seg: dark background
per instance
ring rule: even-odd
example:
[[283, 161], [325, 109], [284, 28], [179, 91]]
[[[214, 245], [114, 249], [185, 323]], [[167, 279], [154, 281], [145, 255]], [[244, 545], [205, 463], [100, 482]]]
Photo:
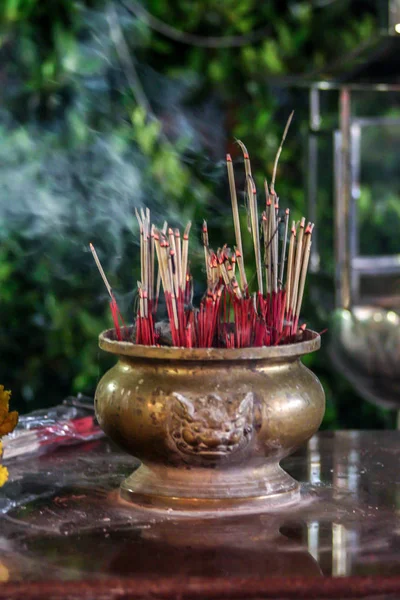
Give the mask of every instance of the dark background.
[[[277, 185], [282, 205], [289, 206], [297, 218], [305, 211], [307, 91], [276, 84], [276, 78], [316, 72], [370, 38], [378, 29], [377, 5], [372, 1], [320, 0], [311, 1], [208, 0], [88, 1], [56, 0], [2, 0], [0, 14], [0, 382], [13, 391], [12, 407], [24, 412], [55, 404], [71, 393], [93, 394], [98, 379], [110, 362], [97, 349], [97, 333], [111, 325], [106, 294], [87, 247], [90, 240], [95, 244], [127, 321], [131, 321], [139, 262], [135, 206], [150, 205], [155, 219], [183, 226], [189, 218], [193, 220], [192, 261], [198, 280], [202, 278], [199, 239], [201, 220], [207, 217], [214, 246], [232, 242], [232, 225], [224, 159], [229, 150], [242, 170], [234, 138], [241, 138], [249, 149], [258, 184], [271, 175], [272, 164], [287, 116], [294, 107], [296, 114], [281, 159]], [[394, 426], [394, 416], [363, 401], [339, 374], [335, 373], [324, 350], [306, 359], [321, 380], [328, 397], [324, 428], [377, 428]], [[328, 329], [333, 286], [328, 278], [311, 277], [303, 318], [315, 330]], [[333, 271], [331, 169], [327, 167], [319, 198], [319, 240], [327, 275]], [[379, 249], [372, 219], [368, 219], [371, 245]], [[364, 191], [365, 215], [372, 203]], [[372, 113], [379, 100], [374, 99], [367, 109]]]

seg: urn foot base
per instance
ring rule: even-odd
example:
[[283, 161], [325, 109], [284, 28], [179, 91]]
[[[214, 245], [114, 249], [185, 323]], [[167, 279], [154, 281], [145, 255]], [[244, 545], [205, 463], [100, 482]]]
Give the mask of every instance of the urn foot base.
[[220, 470], [205, 468], [179, 468], [156, 466], [149, 467], [143, 465], [121, 484], [120, 492], [121, 498], [139, 509], [161, 512], [173, 512], [178, 515], [219, 514], [257, 513], [279, 508], [300, 499], [300, 484], [291, 477], [277, 464], [269, 464], [255, 468]]

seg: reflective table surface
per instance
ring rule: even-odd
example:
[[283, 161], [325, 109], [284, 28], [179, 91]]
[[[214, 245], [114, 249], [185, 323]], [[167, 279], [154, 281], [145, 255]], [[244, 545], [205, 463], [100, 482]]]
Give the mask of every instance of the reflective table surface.
[[104, 439], [39, 457], [9, 461], [10, 480], [0, 492], [0, 598], [186, 598], [367, 598], [376, 600], [400, 598], [400, 431], [376, 432], [322, 432], [311, 439], [308, 445], [282, 463], [285, 469], [302, 484], [301, 500], [280, 510], [254, 515], [219, 518], [178, 518], [171, 511], [164, 515], [140, 513], [119, 499], [118, 487], [122, 479], [133, 471], [134, 461]]

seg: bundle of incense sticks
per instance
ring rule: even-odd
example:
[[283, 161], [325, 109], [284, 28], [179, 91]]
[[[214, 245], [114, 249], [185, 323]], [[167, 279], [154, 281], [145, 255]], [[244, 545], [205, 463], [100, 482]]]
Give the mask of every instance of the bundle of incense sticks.
[[[173, 229], [165, 222], [161, 230], [151, 224], [149, 209], [135, 210], [140, 232], [140, 249], [141, 279], [138, 283], [138, 305], [135, 340], [137, 344], [156, 345], [160, 342], [155, 322], [161, 285], [162, 284], [173, 346], [208, 348], [213, 347], [239, 348], [253, 346], [266, 346], [290, 343], [299, 339], [305, 329], [305, 325], [298, 326], [303, 298], [310, 254], [313, 225], [303, 218], [297, 223], [293, 220], [289, 233], [290, 217], [289, 209], [281, 210], [275, 187], [278, 162], [293, 114], [288, 119], [275, 159], [270, 185], [264, 180], [265, 203], [260, 219], [255, 182], [252, 173], [249, 154], [244, 144], [238, 140], [243, 155], [245, 174], [245, 193], [248, 227], [253, 243], [257, 290], [250, 292], [244, 262], [239, 209], [232, 158], [228, 153], [226, 159], [236, 244], [232, 251], [226, 244], [215, 251], [210, 247], [207, 224], [203, 222], [202, 232], [207, 288], [198, 308], [192, 307], [193, 283], [188, 266], [190, 222], [182, 233], [177, 229]], [[122, 336], [119, 324], [120, 315], [114, 296], [92, 245], [93, 255], [111, 299], [111, 308], [118, 340]], [[157, 258], [158, 267], [157, 280], [155, 276], [155, 262]]]
[[192, 291], [192, 280], [189, 273], [188, 263], [189, 236], [191, 225], [190, 221], [183, 232], [182, 241], [179, 229], [167, 228], [167, 224], [161, 231], [154, 227], [154, 242], [157, 258], [160, 277], [163, 287], [173, 345], [178, 346], [191, 346], [190, 323], [189, 311], [184, 308], [191, 303]]
[[147, 208], [144, 212], [143, 208], [140, 213], [136, 209], [136, 217], [138, 221], [140, 233], [140, 249], [141, 281], [137, 282], [138, 294], [138, 312], [136, 322], [136, 343], [146, 345], [156, 345], [157, 337], [155, 330], [153, 316], [156, 309], [154, 302], [155, 288], [155, 228], [151, 225], [150, 212]]

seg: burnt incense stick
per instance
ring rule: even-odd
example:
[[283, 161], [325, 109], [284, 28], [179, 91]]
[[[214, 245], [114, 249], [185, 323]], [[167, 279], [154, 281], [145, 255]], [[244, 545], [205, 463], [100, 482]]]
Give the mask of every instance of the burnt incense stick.
[[237, 281], [235, 277], [233, 277], [231, 283], [232, 288], [233, 292], [238, 299], [241, 300], [242, 298], [242, 294]]
[[162, 244], [161, 234], [156, 228], [154, 234], [155, 243], [155, 247], [158, 261], [160, 278], [162, 282], [163, 287], [165, 291], [168, 291], [168, 287], [166, 275], [165, 252], [163, 251]]
[[141, 282], [137, 282], [137, 285], [139, 297], [139, 314], [142, 318], [143, 317], [145, 316], [143, 299], [143, 295], [142, 286]]
[[251, 165], [248, 151], [244, 144], [240, 140], [236, 140], [241, 149], [243, 154], [245, 171], [246, 178], [245, 179], [246, 182], [244, 195], [246, 204], [247, 222], [247, 226], [249, 233], [252, 233], [253, 225], [251, 219], [251, 209], [249, 205], [250, 197], [247, 189], [249, 177], [251, 177]]
[[230, 284], [230, 280], [225, 264], [222, 263], [219, 267], [222, 278], [226, 287], [229, 288]]
[[169, 228], [168, 233], [169, 240], [170, 246], [170, 252], [172, 268], [174, 288], [174, 291], [177, 298], [179, 297], [180, 282], [178, 276], [178, 271], [176, 261], [176, 254], [175, 237], [172, 228]]
[[274, 194], [275, 200], [275, 214], [277, 220], [279, 213], [279, 197], [278, 197], [275, 195]]
[[167, 275], [166, 279], [168, 287], [168, 291], [171, 295], [174, 291], [173, 276], [172, 263], [169, 243], [167, 238], [164, 238], [163, 242], [162, 247], [164, 250], [166, 258], [167, 271]]
[[270, 216], [269, 220], [270, 228], [269, 232], [270, 238], [269, 242], [271, 247], [270, 254], [270, 258], [272, 266], [272, 290], [275, 294], [277, 292], [278, 284], [278, 276], [277, 267], [278, 263], [277, 248], [277, 242], [278, 238], [277, 234], [276, 215], [274, 200], [274, 196], [270, 196]]
[[[153, 301], [155, 290], [154, 288], [155, 284], [155, 258], [154, 235], [154, 225], [151, 225], [151, 231], [150, 235], [151, 241], [150, 253], [151, 275], [151, 279], [149, 287], [149, 299], [152, 303]], [[153, 309], [154, 311], [154, 306]]]
[[231, 282], [234, 276], [233, 268], [231, 262], [226, 258], [224, 263], [226, 271], [228, 275], [229, 283]]
[[258, 213], [256, 189], [254, 181], [250, 174], [247, 178], [247, 189], [248, 203], [250, 214], [251, 231], [253, 239], [253, 244], [255, 257], [257, 278], [258, 290], [263, 295], [263, 283], [262, 274], [261, 257], [259, 233]]
[[274, 233], [273, 224], [273, 207], [271, 199], [269, 195], [266, 206], [267, 223], [268, 227], [267, 228], [266, 251], [267, 256], [268, 276], [268, 286], [271, 293], [273, 290], [273, 268], [272, 245], [272, 237]]
[[232, 268], [233, 272], [233, 276], [235, 276], [236, 268], [236, 261], [237, 263], [236, 254], [236, 248], [234, 248], [234, 252], [232, 253], [231, 260]]
[[294, 250], [296, 234], [296, 228], [295, 221], [293, 221], [291, 230], [291, 234], [289, 246], [288, 258], [286, 292], [286, 310], [289, 314], [291, 304], [292, 284], [293, 261], [294, 259]]
[[185, 292], [187, 280], [187, 275], [188, 255], [189, 239], [189, 235], [191, 227], [191, 222], [189, 222], [184, 230], [182, 246], [182, 271], [181, 288], [183, 292]]
[[250, 161], [249, 154], [246, 147], [242, 141], [238, 140], [236, 140], [241, 149], [243, 154], [245, 170], [246, 178], [250, 176], [251, 176], [251, 165]]
[[135, 208], [135, 214], [138, 222], [140, 234], [140, 265], [141, 277], [143, 277], [144, 267], [144, 227], [142, 219], [136, 207]]
[[285, 214], [285, 221], [284, 235], [282, 244], [281, 259], [280, 269], [279, 286], [281, 290], [283, 286], [284, 271], [286, 255], [286, 251], [288, 231], [289, 217], [290, 213], [289, 209], [286, 209]]
[[270, 262], [269, 243], [269, 223], [268, 219], [269, 215], [268, 204], [270, 195], [267, 181], [268, 180], [264, 179], [264, 189], [266, 201], [266, 208], [262, 215], [262, 226], [264, 245], [264, 265], [265, 269], [266, 291], [267, 294], [271, 292]]
[[268, 226], [268, 222], [266, 212], [265, 210], [262, 214], [262, 229], [264, 245], [264, 263], [265, 273], [266, 291], [267, 295], [270, 291], [270, 285], [268, 267], [268, 233], [269, 235]]
[[176, 330], [179, 331], [179, 322], [177, 306], [176, 302], [176, 298], [175, 294], [171, 294], [172, 309], [173, 311], [174, 325]]
[[234, 226], [236, 243], [236, 247], [238, 251], [238, 261], [240, 280], [241, 285], [243, 289], [247, 288], [247, 281], [244, 267], [243, 256], [243, 252], [240, 223], [240, 220], [234, 174], [232, 160], [230, 154], [227, 154], [226, 159], [231, 201]]
[[[158, 306], [159, 292], [160, 292], [161, 278], [160, 269], [159, 267], [157, 276], [156, 293], [156, 306]], [[164, 221], [163, 227], [161, 231], [163, 235], [166, 235], [167, 230], [168, 226], [167, 221]]]
[[300, 274], [302, 253], [303, 253], [303, 238], [304, 234], [305, 220], [303, 216], [300, 223], [299, 234], [297, 238], [296, 254], [295, 261], [293, 279], [293, 285], [291, 301], [291, 307], [292, 313], [294, 316], [295, 311], [298, 293], [298, 287]]
[[275, 256], [275, 260], [276, 282], [276, 292], [278, 288], [279, 276], [279, 227], [281, 220], [279, 217], [279, 198], [275, 198], [275, 227], [274, 234]]
[[275, 183], [279, 158], [282, 151], [283, 145], [285, 140], [292, 120], [294, 113], [294, 111], [292, 111], [287, 121], [281, 141], [281, 142], [276, 155], [273, 168], [273, 172], [271, 182], [271, 193], [273, 194], [275, 190]]
[[182, 273], [182, 262], [181, 241], [180, 232], [178, 228], [174, 229], [175, 240], [176, 258], [176, 262], [178, 278], [179, 286], [181, 285]]
[[108, 293], [111, 299], [110, 306], [111, 311], [117, 338], [120, 342], [123, 339], [120, 328], [119, 319], [121, 319], [122, 324], [125, 325], [124, 321], [121, 314], [111, 287], [106, 276], [99, 259], [96, 251], [92, 243], [90, 243], [89, 246], [97, 267], [102, 278]]
[[137, 208], [135, 206], [135, 215], [137, 219], [139, 224], [139, 228], [143, 227], [142, 226], [142, 220], [140, 216]]
[[102, 278], [109, 295], [112, 300], [114, 299], [112, 289], [109, 283], [101, 264], [96, 251], [92, 243], [90, 243], [89, 246], [97, 267]]
[[[135, 212], [138, 222], [140, 230], [140, 245], [141, 267], [141, 291], [143, 299], [143, 304], [145, 312], [142, 318], [148, 318], [148, 314], [149, 304], [152, 311], [156, 308], [153, 307], [154, 281], [154, 231], [151, 222], [150, 210], [146, 207], [146, 209], [140, 208], [140, 214], [136, 207]], [[152, 328], [149, 323], [144, 326], [148, 334]]]
[[204, 253], [206, 271], [207, 281], [207, 287], [210, 288], [211, 286], [210, 260], [209, 251], [209, 243], [207, 223], [204, 219], [203, 224], [202, 233]]
[[298, 295], [295, 316], [295, 326], [297, 327], [299, 317], [304, 293], [305, 284], [309, 261], [312, 241], [311, 241], [313, 226], [313, 224], [309, 224], [306, 229], [304, 236], [305, 240], [305, 246], [303, 256]]
[[148, 264], [149, 260], [148, 255], [148, 237], [147, 222], [147, 218], [142, 219], [143, 225], [143, 231], [142, 235], [143, 245], [143, 264], [141, 276], [143, 288], [146, 290], [148, 289]]

